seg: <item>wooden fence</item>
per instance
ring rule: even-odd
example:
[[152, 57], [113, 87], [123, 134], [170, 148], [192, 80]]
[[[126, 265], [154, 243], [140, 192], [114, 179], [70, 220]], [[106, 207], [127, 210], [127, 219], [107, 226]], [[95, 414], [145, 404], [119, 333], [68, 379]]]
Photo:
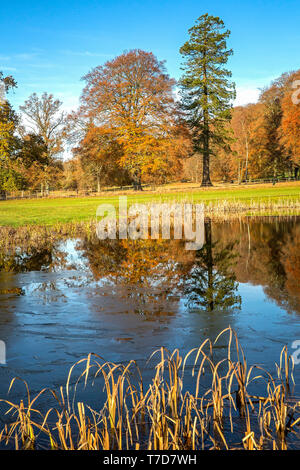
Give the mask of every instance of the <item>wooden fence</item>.
[[[26, 191], [0, 192], [0, 200], [23, 199], [55, 198], [70, 198], [92, 196], [96, 197], [104, 194], [108, 192], [120, 192], [133, 190], [133, 185], [129, 186], [109, 187], [103, 187], [100, 193], [94, 190], [86, 190], [82, 191], [70, 190], [58, 190], [52, 189], [45, 191]], [[299, 179], [292, 177], [283, 177], [279, 178], [250, 179], [247, 181], [237, 182], [239, 181], [222, 182], [217, 184], [218, 187], [222, 186], [229, 187], [234, 185], [243, 186], [257, 184], [271, 184], [275, 185], [282, 182], [288, 182], [299, 181]], [[145, 184], [141, 186], [151, 191], [173, 191], [187, 189], [185, 190], [200, 188], [200, 184], [196, 183], [193, 187], [184, 186], [183, 182], [178, 181], [176, 182], [170, 182], [158, 185]], [[185, 180], [184, 183], [192, 183], [192, 181]], [[166, 186], [172, 184], [169, 188]], [[176, 186], [177, 183], [180, 186]]]

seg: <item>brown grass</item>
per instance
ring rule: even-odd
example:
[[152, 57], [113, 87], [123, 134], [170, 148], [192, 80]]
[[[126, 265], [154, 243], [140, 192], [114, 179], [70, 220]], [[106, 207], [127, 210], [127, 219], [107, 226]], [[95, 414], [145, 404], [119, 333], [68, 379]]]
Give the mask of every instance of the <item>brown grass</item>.
[[[29, 247], [40, 247], [45, 245], [58, 239], [74, 238], [84, 236], [89, 238], [96, 236], [96, 222], [92, 220], [90, 221], [59, 223], [51, 226], [43, 225], [27, 225], [18, 227], [0, 226], [0, 249], [4, 250], [8, 250], [17, 246], [20, 248]], [[290, 220], [299, 217], [300, 200], [291, 202], [286, 201], [286, 206], [284, 210], [279, 201], [278, 208], [270, 203], [252, 203], [252, 208], [250, 211], [248, 206], [241, 203], [237, 203], [231, 204], [225, 201], [217, 207], [210, 203], [204, 210], [205, 217], [217, 222], [224, 222], [232, 220], [244, 220], [250, 217], [253, 221], [256, 217], [263, 221], [270, 221], [274, 217], [278, 221]], [[171, 217], [171, 228], [173, 221]], [[149, 240], [151, 236], [149, 232]]]

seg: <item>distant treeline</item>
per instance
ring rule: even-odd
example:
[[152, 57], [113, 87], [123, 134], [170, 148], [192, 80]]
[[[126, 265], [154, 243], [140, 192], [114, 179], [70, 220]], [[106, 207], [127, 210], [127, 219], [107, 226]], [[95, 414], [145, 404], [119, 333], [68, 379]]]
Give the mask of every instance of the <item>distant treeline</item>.
[[[46, 91], [41, 97], [34, 93], [26, 100], [18, 114], [12, 107], [9, 101], [0, 96], [0, 191], [63, 189], [100, 191], [103, 186], [133, 185], [136, 190], [146, 183], [160, 184], [169, 181], [192, 180], [208, 187], [213, 180], [242, 182], [262, 178], [298, 177], [300, 156], [300, 71], [285, 73], [262, 91], [258, 103], [232, 107], [236, 87], [230, 80], [231, 72], [224, 68], [232, 51], [227, 49], [226, 41], [230, 33], [219, 18], [203, 14], [189, 31], [190, 38], [180, 49], [183, 59], [183, 75], [178, 83], [168, 75], [164, 64], [150, 52], [131, 50], [93, 69], [83, 78], [85, 86], [82, 92], [79, 109], [68, 114], [62, 111], [64, 104]], [[0, 79], [7, 95], [17, 84], [12, 76], [5, 76], [0, 71]]]

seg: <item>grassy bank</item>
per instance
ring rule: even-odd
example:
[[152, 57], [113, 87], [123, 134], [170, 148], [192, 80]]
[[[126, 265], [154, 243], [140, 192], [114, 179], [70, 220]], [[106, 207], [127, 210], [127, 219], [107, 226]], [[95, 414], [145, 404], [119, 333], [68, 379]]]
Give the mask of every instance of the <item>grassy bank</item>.
[[[184, 184], [181, 191], [174, 191], [158, 192], [144, 191], [140, 193], [126, 192], [122, 194], [128, 197], [128, 204], [176, 201], [200, 203], [202, 202], [207, 206], [213, 207], [222, 204], [237, 210], [262, 206], [269, 210], [281, 208], [293, 208], [297, 211], [300, 206], [300, 183], [283, 183], [276, 186], [269, 185], [225, 188], [193, 189], [185, 189]], [[65, 223], [85, 221], [95, 218], [96, 210], [99, 204], [112, 204], [118, 207], [118, 198], [120, 194], [106, 193], [102, 196], [77, 198], [35, 199], [0, 201], [0, 225], [16, 227], [26, 225], [53, 225], [59, 223]]]
[[[284, 347], [280, 357], [276, 378], [259, 366], [248, 367], [241, 347], [233, 330], [227, 328], [220, 333], [214, 342], [206, 339], [200, 347], [192, 350], [183, 359], [177, 349], [171, 354], [162, 347], [151, 356], [153, 375], [147, 386], [134, 360], [124, 365], [111, 363], [94, 354], [77, 362], [70, 370], [65, 388], [61, 387], [59, 393], [45, 389], [35, 396], [28, 395], [26, 400], [15, 403], [3, 400], [7, 404], [9, 421], [0, 431], [0, 443], [16, 449], [89, 450], [121, 450], [125, 449], [174, 450], [229, 449], [262, 450], [266, 449], [285, 450], [299, 444], [300, 403], [292, 396], [293, 380], [293, 363]], [[97, 393], [97, 387], [103, 387], [105, 391], [103, 403], [99, 403], [99, 409], [95, 410], [77, 399], [76, 394], [80, 381], [85, 385], [92, 377], [100, 380], [92, 393]], [[39, 411], [39, 400], [49, 393], [58, 405], [45, 412]], [[213, 350], [226, 340], [228, 347], [226, 355], [218, 362], [214, 360]], [[184, 387], [188, 376], [192, 379], [193, 386]], [[76, 383], [75, 389], [71, 392], [71, 383]], [[77, 371], [79, 378], [72, 378]]]

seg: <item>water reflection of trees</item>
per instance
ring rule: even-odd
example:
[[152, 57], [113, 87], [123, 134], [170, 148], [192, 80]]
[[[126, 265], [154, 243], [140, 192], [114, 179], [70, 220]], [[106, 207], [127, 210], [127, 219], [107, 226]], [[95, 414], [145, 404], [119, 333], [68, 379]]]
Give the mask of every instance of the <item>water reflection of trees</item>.
[[300, 311], [300, 230], [299, 219], [294, 220], [277, 218], [255, 219], [246, 218], [223, 222], [212, 222], [207, 220], [205, 226], [206, 242], [202, 249], [197, 251], [186, 251], [182, 241], [160, 241], [142, 240], [138, 241], [122, 240], [104, 241], [84, 239], [80, 242], [80, 247], [88, 261], [91, 270], [95, 279], [106, 278], [116, 285], [127, 286], [127, 292], [138, 304], [161, 300], [167, 302], [176, 295], [186, 297], [191, 305], [199, 306], [210, 311], [239, 308], [242, 302], [237, 292], [238, 283], [250, 283], [254, 285], [262, 285], [267, 296], [289, 311]]
[[240, 306], [241, 298], [236, 293], [238, 285], [232, 267], [237, 254], [233, 252], [234, 243], [229, 243], [227, 247], [219, 248], [218, 243], [212, 243], [212, 225], [209, 219], [205, 224], [206, 243], [202, 249], [196, 252], [184, 250], [184, 241], [148, 240], [131, 241], [125, 240], [101, 241], [89, 238], [80, 243], [79, 247], [83, 252], [96, 279], [106, 278], [116, 285], [127, 287], [127, 295], [134, 299], [140, 310], [145, 309], [145, 305], [150, 302], [168, 302], [174, 295], [187, 297], [190, 304], [200, 305], [210, 311], [217, 309], [227, 309]]
[[[40, 272], [49, 272], [66, 267], [67, 263], [67, 253], [61, 249], [60, 242], [55, 242], [46, 241], [42, 241], [33, 245], [19, 246], [12, 245], [9, 249], [2, 247], [0, 249], [0, 295], [9, 295], [11, 294], [19, 296], [24, 294], [24, 290], [22, 280], [16, 276], [8, 276], [7, 273], [17, 274], [35, 271]], [[56, 290], [56, 284], [53, 280], [51, 283], [41, 283], [38, 288], [41, 291], [48, 289]]]
[[160, 240], [153, 241], [149, 240], [109, 240], [101, 241], [95, 238], [86, 238], [80, 242], [78, 247], [87, 259], [91, 270], [96, 280], [103, 279], [113, 284], [119, 288], [123, 288], [126, 295], [136, 303], [136, 310], [144, 314], [147, 310], [146, 304], [154, 304], [165, 305], [179, 295], [178, 285], [187, 260], [190, 254], [184, 250], [184, 242]]
[[39, 246], [29, 246], [21, 248], [20, 247], [16, 247], [9, 250], [0, 250], [0, 272], [6, 272], [21, 273], [35, 271], [54, 271], [57, 267], [61, 268], [66, 266], [66, 261], [67, 253], [60, 249], [56, 244], [48, 242], [46, 245]]
[[240, 257], [234, 269], [238, 282], [262, 286], [266, 295], [280, 306], [288, 311], [300, 312], [300, 231], [299, 218], [292, 218], [270, 217], [263, 220], [259, 218], [239, 220], [215, 224], [214, 237], [224, 245], [239, 238], [235, 249], [239, 252]]
[[[137, 304], [137, 311], [146, 311], [148, 302], [166, 305], [179, 300], [182, 296], [187, 298], [190, 304], [210, 311], [235, 308], [240, 306], [240, 298], [237, 293], [238, 283], [249, 283], [262, 286], [266, 295], [287, 311], [296, 311], [300, 313], [300, 226], [299, 219], [270, 218], [265, 220], [251, 218], [224, 222], [206, 222], [205, 226], [206, 242], [202, 249], [197, 251], [188, 251], [184, 249], [184, 241], [166, 240], [110, 240], [100, 241], [94, 236], [82, 236], [77, 244], [78, 255], [83, 257], [95, 281], [104, 279], [118, 288], [123, 287], [125, 295], [132, 299], [132, 304]], [[0, 248], [0, 258], [1, 288], [6, 289], [23, 288], [10, 278], [9, 286], [3, 277], [7, 272], [22, 273], [32, 271], [51, 271], [69, 269], [67, 246], [59, 240], [44, 242], [42, 240], [32, 246]]]
[[194, 263], [186, 278], [184, 285], [184, 291], [190, 305], [200, 306], [211, 312], [217, 310], [227, 310], [234, 307], [239, 309], [241, 305], [241, 297], [236, 294], [238, 287], [238, 283], [233, 268], [237, 261], [237, 254], [234, 250], [234, 244], [232, 241], [221, 248], [218, 241], [212, 242], [212, 224], [210, 219], [205, 221], [205, 243], [203, 247], [195, 253]]

